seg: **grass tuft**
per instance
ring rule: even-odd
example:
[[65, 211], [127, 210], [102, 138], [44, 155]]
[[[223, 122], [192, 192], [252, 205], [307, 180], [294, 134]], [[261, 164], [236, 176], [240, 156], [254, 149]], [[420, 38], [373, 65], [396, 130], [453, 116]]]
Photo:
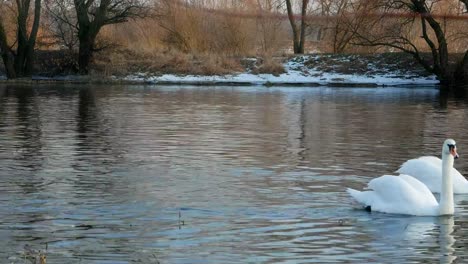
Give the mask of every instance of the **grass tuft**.
[[264, 57], [266, 58], [258, 59], [256, 64], [254, 68], [252, 69], [252, 73], [257, 74], [272, 74], [276, 76], [278, 76], [281, 74], [286, 72], [286, 71], [281, 61], [276, 60], [270, 57]]

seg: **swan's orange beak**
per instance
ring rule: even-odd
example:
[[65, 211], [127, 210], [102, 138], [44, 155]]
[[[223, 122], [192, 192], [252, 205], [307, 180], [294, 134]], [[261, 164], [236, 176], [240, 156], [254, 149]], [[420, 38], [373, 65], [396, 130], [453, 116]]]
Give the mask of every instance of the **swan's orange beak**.
[[458, 159], [459, 157], [459, 156], [456, 150], [456, 147], [454, 147], [450, 149], [450, 151], [451, 155], [455, 158], [453, 159]]

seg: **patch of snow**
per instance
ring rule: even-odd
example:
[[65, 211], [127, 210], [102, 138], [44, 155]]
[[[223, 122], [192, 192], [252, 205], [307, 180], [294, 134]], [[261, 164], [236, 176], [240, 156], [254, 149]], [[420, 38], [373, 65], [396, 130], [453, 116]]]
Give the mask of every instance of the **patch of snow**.
[[[401, 85], [437, 85], [439, 82], [434, 75], [430, 76], [418, 76], [413, 72], [404, 72], [392, 71], [388, 68], [380, 68], [373, 62], [368, 62], [367, 69], [369, 72], [361, 74], [348, 74], [332, 72], [326, 72], [303, 64], [306, 62], [319, 62], [321, 58], [328, 57], [332, 55], [324, 54], [313, 54], [294, 57], [284, 63], [285, 73], [276, 76], [271, 74], [255, 74], [246, 72], [242, 73], [223, 75], [212, 75], [208, 76], [196, 75], [187, 75], [169, 74], [155, 75], [143, 72], [130, 75], [123, 77], [112, 76], [111, 78], [115, 80], [119, 80], [146, 83], [175, 84], [213, 84], [264, 85], [273, 85], [277, 86], [286, 85], [307, 85], [311, 86], [322, 85], [360, 85], [394, 86]], [[74, 81], [81, 80], [81, 76], [72, 76], [59, 76], [50, 78], [35, 76], [32, 78], [38, 80], [49, 80]], [[348, 60], [355, 57], [348, 56], [337, 59]], [[257, 58], [247, 58], [244, 60], [255, 62]], [[6, 80], [6, 76], [0, 75], [0, 80]]]
[[[435, 76], [426, 77], [400, 73], [396, 72], [391, 73], [388, 69], [384, 69], [378, 74], [372, 74], [367, 73], [361, 74], [346, 74], [320, 71], [320, 70], [307, 68], [303, 63], [312, 58], [317, 60], [321, 56], [328, 56], [326, 55], [316, 55], [308, 56], [298, 56], [284, 63], [286, 73], [277, 76], [270, 74], [262, 74], [242, 73], [217, 76], [184, 75], [166, 74], [159, 76], [149, 76], [143, 73], [139, 73], [127, 76], [123, 79], [129, 81], [156, 83], [193, 84], [239, 84], [262, 85], [282, 85], [286, 84], [317, 85], [330, 85], [337, 84], [344, 85], [348, 84], [353, 85], [361, 84], [366, 85], [391, 86], [400, 85], [435, 85], [439, 83]], [[377, 66], [371, 63], [367, 68], [373, 70]]]
[[416, 85], [420, 84], [429, 85], [434, 85], [440, 83], [434, 76], [428, 77], [418, 77], [404, 76], [396, 78], [390, 74], [374, 75], [369, 76], [363, 75], [357, 75], [333, 73], [328, 73], [317, 71], [312, 71], [304, 72], [296, 70], [289, 70], [288, 72], [277, 76], [270, 74], [257, 74], [244, 73], [220, 76], [203, 76], [187, 75], [183, 76], [171, 74], [165, 74], [161, 76], [143, 77], [140, 75], [133, 75], [125, 77], [124, 80], [131, 81], [141, 81], [153, 83], [197, 84], [212, 83], [265, 85], [269, 84], [273, 85], [278, 84], [298, 84], [309, 85], [346, 84], [360, 84], [379, 85], [384, 86], [389, 85]]

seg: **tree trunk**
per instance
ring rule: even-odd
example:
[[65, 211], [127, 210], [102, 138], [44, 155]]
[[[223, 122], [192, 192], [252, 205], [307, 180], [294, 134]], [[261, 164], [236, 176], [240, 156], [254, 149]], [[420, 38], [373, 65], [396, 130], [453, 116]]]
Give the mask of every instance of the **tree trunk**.
[[23, 77], [23, 72], [24, 68], [27, 45], [28, 41], [27, 33], [27, 22], [29, 11], [29, 1], [17, 1], [17, 7], [18, 11], [17, 18], [17, 42], [16, 55], [14, 59], [15, 72], [18, 77]]
[[[423, 37], [430, 48], [433, 56], [434, 64], [433, 68], [435, 74], [439, 77], [441, 84], [446, 84], [450, 83], [452, 78], [450, 70], [449, 63], [448, 47], [446, 39], [445, 34], [441, 26], [431, 14], [426, 5], [425, 1], [417, 0], [412, 0], [414, 11], [420, 14], [423, 17], [421, 17], [423, 33]], [[430, 39], [429, 35], [426, 30], [426, 21], [432, 29], [438, 43], [438, 47]]]
[[78, 57], [79, 71], [80, 74], [85, 75], [89, 74], [89, 66], [92, 59], [94, 48], [95, 41], [97, 33], [91, 32], [90, 31], [92, 30], [86, 29], [84, 26], [83, 29], [79, 34], [79, 53]]
[[34, 15], [31, 31], [30, 30], [29, 36], [27, 26], [30, 18], [29, 13], [30, 5], [30, 1], [16, 1], [18, 15], [17, 18], [17, 27], [16, 52], [14, 52], [10, 49], [4, 29], [3, 25], [0, 21], [0, 47], [1, 53], [5, 66], [7, 74], [7, 78], [10, 79], [32, 75], [33, 64], [34, 60], [34, 50], [37, 34], [39, 29], [41, 8], [41, 0], [35, 0]]
[[16, 55], [14, 58], [14, 66], [17, 77], [23, 77], [25, 76], [24, 72], [26, 57], [26, 51], [27, 47], [25, 41], [19, 40], [18, 41], [16, 53]]
[[33, 67], [34, 63], [34, 50], [39, 29], [40, 24], [41, 6], [41, 0], [35, 0], [34, 15], [34, 19], [31, 31], [29, 36], [28, 43], [28, 44], [25, 49], [25, 55], [24, 74], [27, 76], [31, 76], [32, 74]]
[[92, 56], [92, 46], [93, 46], [89, 39], [85, 39], [87, 40], [80, 40], [79, 51], [78, 63], [79, 65], [79, 73], [83, 75], [85, 75], [89, 73], [89, 66]]
[[7, 78], [10, 79], [14, 79], [17, 77], [16, 74], [14, 67], [13, 61], [13, 57], [7, 42], [6, 34], [4, 28], [3, 24], [0, 20], [0, 50], [2, 59], [5, 66]]
[[301, 30], [300, 41], [298, 49], [299, 53], [302, 54], [304, 53], [305, 41], [305, 30], [307, 26], [306, 25], [306, 21], [307, 7], [309, 0], [303, 0], [302, 6], [301, 17]]
[[10, 52], [3, 52], [2, 50], [2, 57], [5, 67], [6, 71], [6, 75], [8, 79], [13, 79], [17, 78], [16, 73], [14, 69], [14, 65], [11, 57], [9, 53]]
[[293, 42], [294, 54], [303, 54], [304, 52], [305, 40], [305, 35], [306, 21], [305, 23], [307, 12], [307, 7], [309, 0], [303, 0], [302, 2], [301, 15], [301, 26], [300, 31], [298, 30], [294, 16], [292, 7], [291, 0], [286, 0], [286, 4], [287, 8], [288, 16], [291, 26], [293, 35]]
[[[464, 58], [460, 62], [454, 70], [449, 63], [449, 56], [447, 40], [444, 30], [440, 24], [431, 14], [426, 4], [426, 0], [412, 0], [413, 7], [414, 11], [420, 14], [422, 23], [423, 37], [431, 50], [433, 61], [432, 71], [438, 78], [443, 85], [449, 85], [466, 81], [466, 73], [465, 66], [468, 61], [468, 54], [465, 54]], [[437, 42], [436, 43], [430, 39], [430, 34], [428, 34], [427, 29], [426, 22], [431, 28]]]
[[94, 50], [95, 41], [98, 34], [100, 30], [104, 24], [104, 14], [101, 13], [105, 11], [105, 6], [110, 4], [110, 1], [105, 2], [101, 0], [101, 5], [104, 5], [104, 7], [100, 7], [97, 12], [94, 20], [90, 21], [88, 14], [88, 7], [85, 1], [81, 0], [74, 0], [78, 21], [78, 26], [79, 52], [78, 57], [79, 73], [83, 75], [89, 74], [89, 68], [92, 58]]
[[79, 49], [78, 61], [80, 74], [89, 74], [89, 66], [93, 55], [96, 37], [103, 26], [113, 24], [122, 23], [128, 21], [128, 18], [137, 17], [141, 17], [148, 13], [146, 1], [124, 0], [115, 1], [109, 0], [93, 1], [95, 0], [73, 0], [75, 9], [78, 29]]
[[291, 2], [290, 0], [286, 0], [286, 3], [289, 21], [291, 25], [293, 36], [293, 48], [294, 54], [299, 54], [300, 52], [300, 42], [299, 35], [293, 12]]

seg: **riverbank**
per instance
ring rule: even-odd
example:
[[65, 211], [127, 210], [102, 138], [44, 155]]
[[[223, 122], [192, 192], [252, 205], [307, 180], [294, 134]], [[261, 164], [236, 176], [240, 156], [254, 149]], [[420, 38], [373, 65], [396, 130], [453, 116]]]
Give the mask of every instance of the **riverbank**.
[[183, 85], [205, 85], [282, 86], [367, 86], [436, 85], [440, 83], [435, 76], [427, 74], [420, 66], [412, 61], [407, 55], [399, 53], [390, 54], [356, 55], [345, 55], [323, 54], [296, 56], [285, 58], [274, 58], [275, 67], [270, 70], [263, 68], [264, 60], [257, 58], [245, 58], [241, 59], [242, 66], [231, 72], [220, 74], [209, 74], [160, 70], [130, 70], [123, 73], [115, 73], [107, 69], [102, 72], [95, 72], [88, 76], [71, 75], [59, 76], [51, 76], [37, 75], [30, 79], [23, 79], [11, 81], [0, 77], [1, 82], [16, 83], [40, 82], [87, 83], [136, 84]]

